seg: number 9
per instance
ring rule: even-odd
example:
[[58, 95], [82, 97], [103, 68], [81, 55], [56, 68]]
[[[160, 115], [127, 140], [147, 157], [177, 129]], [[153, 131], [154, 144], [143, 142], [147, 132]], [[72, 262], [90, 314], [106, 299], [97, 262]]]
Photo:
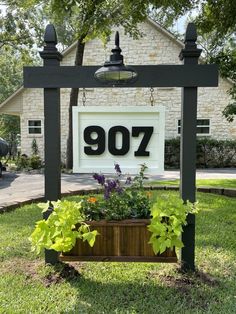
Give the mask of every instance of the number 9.
[[[99, 126], [89, 126], [84, 129], [84, 140], [87, 144], [92, 145], [97, 145], [97, 148], [93, 149], [92, 148], [91, 146], [85, 146], [84, 149], [84, 153], [88, 155], [100, 155], [104, 153], [105, 149], [105, 132], [103, 128]], [[96, 133], [97, 135], [96, 139], [92, 138], [92, 133]]]

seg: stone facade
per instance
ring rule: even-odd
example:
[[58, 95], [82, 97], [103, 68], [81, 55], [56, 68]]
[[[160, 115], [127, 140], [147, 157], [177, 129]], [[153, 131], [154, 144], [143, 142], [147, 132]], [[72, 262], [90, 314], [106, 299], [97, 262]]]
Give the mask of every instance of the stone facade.
[[[134, 64], [138, 65], [155, 64], [182, 64], [178, 57], [183, 44], [173, 38], [173, 36], [159, 26], [150, 21], [141, 24], [140, 28], [143, 34], [142, 38], [135, 40], [124, 34], [123, 30], [120, 28], [120, 44], [125, 60], [125, 64]], [[219, 88], [198, 88], [198, 119], [210, 119], [210, 136], [217, 139], [236, 139], [236, 121], [230, 124], [222, 116], [222, 111], [229, 102], [229, 96], [226, 91], [231, 87], [231, 83], [227, 80], [219, 79]], [[132, 105], [139, 106], [150, 106], [150, 88], [111, 88], [103, 89], [99, 89], [86, 89], [86, 106], [96, 105], [99, 106], [128, 106]], [[22, 94], [23, 100], [21, 119], [21, 127], [22, 153], [31, 154], [31, 149], [32, 139], [36, 137], [40, 152], [43, 156], [43, 126], [41, 135], [32, 135], [28, 134], [28, 120], [41, 120], [43, 125], [43, 93], [42, 89], [24, 89]], [[154, 88], [154, 105], [163, 105], [166, 109], [166, 125], [165, 130], [166, 138], [178, 137], [178, 119], [180, 119], [181, 88]], [[84, 60], [84, 65], [101, 65], [109, 58], [110, 52], [114, 44], [114, 33], [111, 38], [106, 47], [97, 39], [88, 42], [85, 47]], [[62, 160], [65, 160], [66, 145], [68, 130], [68, 110], [70, 89], [61, 89], [61, 138]], [[66, 50], [61, 65], [74, 65], [75, 45]], [[82, 91], [80, 91], [78, 105], [82, 107]]]

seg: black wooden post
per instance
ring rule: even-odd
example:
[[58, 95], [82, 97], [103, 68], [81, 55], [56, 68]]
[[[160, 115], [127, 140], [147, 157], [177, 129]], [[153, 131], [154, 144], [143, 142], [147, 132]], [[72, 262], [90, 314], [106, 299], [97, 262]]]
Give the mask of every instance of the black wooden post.
[[[61, 183], [60, 166], [61, 160], [60, 137], [60, 89], [55, 87], [56, 88], [44, 88], [44, 130], [45, 152], [45, 201], [57, 201], [61, 196]], [[57, 41], [57, 37], [55, 29], [53, 25], [49, 24], [46, 28], [44, 39], [45, 43], [44, 50], [39, 54], [44, 61], [44, 67], [56, 66], [60, 66], [60, 61], [62, 60], [62, 56], [58, 51], [56, 47]], [[53, 250], [45, 250], [45, 262], [47, 263], [54, 264], [58, 262], [58, 253]], [[48, 211], [44, 213], [44, 219], [47, 219], [54, 208], [49, 207]]]
[[[185, 203], [188, 199], [191, 203], [196, 201], [195, 194], [196, 186], [195, 188], [196, 172], [196, 138], [197, 116], [197, 86], [195, 87], [182, 87], [182, 94], [181, 117], [181, 137], [180, 166], [180, 189], [181, 197]], [[188, 214], [188, 224], [184, 227], [184, 231], [182, 235], [182, 239], [184, 246], [181, 251], [181, 256], [182, 270], [186, 271], [190, 270], [195, 271], [195, 216], [192, 214]], [[185, 42], [185, 47], [180, 54], [180, 59], [184, 61], [184, 65], [193, 65], [198, 64], [198, 59], [202, 50], [197, 48], [196, 44], [197, 36], [195, 25], [193, 23], [189, 23], [186, 31]]]

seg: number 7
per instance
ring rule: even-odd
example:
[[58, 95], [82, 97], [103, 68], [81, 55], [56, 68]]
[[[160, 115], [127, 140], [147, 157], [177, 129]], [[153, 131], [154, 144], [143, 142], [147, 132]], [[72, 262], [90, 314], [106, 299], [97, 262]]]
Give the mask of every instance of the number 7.
[[137, 156], [149, 156], [150, 154], [150, 152], [148, 151], [146, 151], [147, 146], [153, 133], [153, 127], [143, 127], [139, 126], [141, 127], [132, 127], [132, 137], [138, 137], [140, 133], [144, 133], [143, 137], [141, 141], [137, 151], [134, 152], [134, 155]]

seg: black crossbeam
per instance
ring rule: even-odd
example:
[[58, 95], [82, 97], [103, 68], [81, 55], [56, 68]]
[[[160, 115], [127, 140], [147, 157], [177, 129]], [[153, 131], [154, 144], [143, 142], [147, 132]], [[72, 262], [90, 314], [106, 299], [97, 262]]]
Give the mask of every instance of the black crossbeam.
[[[183, 87], [209, 87], [218, 86], [218, 69], [217, 65], [192, 65], [155, 65], [131, 66], [138, 74], [138, 79], [133, 83], [129, 83], [125, 85], [115, 86], [118, 87], [126, 88], [135, 87]], [[64, 66], [59, 67], [53, 66], [48, 67], [24, 67], [24, 87], [29, 88], [99, 88], [112, 87], [107, 84], [104, 84], [98, 81], [94, 77], [94, 73], [100, 67], [96, 66], [78, 66], [80, 67]]]

